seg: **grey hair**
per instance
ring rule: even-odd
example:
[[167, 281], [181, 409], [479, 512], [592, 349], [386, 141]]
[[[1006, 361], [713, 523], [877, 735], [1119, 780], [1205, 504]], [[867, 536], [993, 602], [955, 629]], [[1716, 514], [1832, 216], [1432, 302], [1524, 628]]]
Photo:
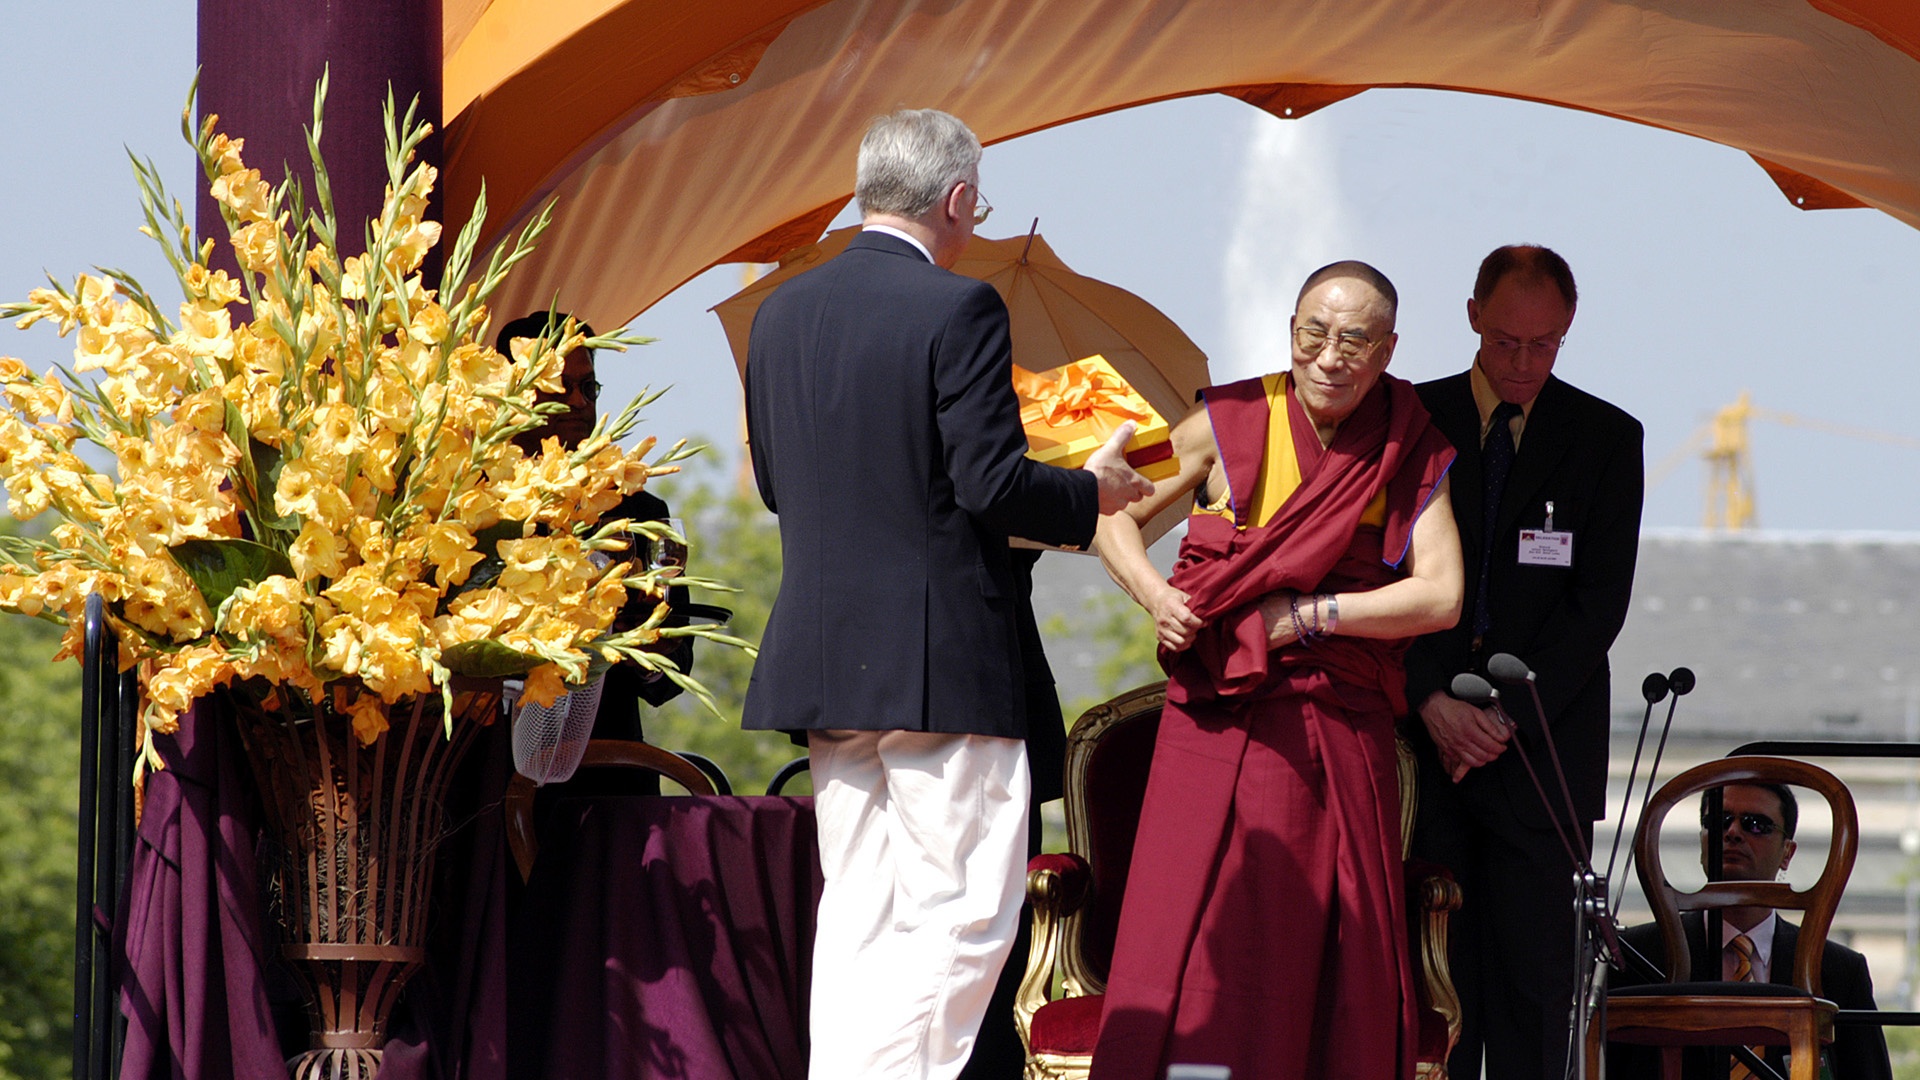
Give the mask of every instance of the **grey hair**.
[[917, 219], [935, 207], [958, 182], [976, 183], [982, 151], [980, 141], [960, 119], [935, 109], [906, 109], [875, 118], [869, 125], [859, 150], [855, 193], [863, 216], [885, 214]]

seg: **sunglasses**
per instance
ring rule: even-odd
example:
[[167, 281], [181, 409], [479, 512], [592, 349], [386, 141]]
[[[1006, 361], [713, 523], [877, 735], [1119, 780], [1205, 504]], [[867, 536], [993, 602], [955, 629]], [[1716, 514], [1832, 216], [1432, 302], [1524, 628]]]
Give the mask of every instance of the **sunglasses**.
[[[1772, 835], [1779, 829], [1779, 825], [1763, 814], [1750, 812], [1737, 815], [1741, 829], [1751, 837], [1764, 837]], [[1732, 812], [1721, 812], [1719, 820], [1719, 827], [1723, 831], [1730, 827], [1736, 818]]]

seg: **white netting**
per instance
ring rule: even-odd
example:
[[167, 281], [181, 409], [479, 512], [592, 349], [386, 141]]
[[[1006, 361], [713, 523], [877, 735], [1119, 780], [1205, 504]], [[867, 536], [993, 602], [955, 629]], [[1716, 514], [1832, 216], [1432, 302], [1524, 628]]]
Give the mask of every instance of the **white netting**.
[[525, 701], [517, 702], [512, 735], [513, 758], [516, 771], [540, 785], [568, 780], [577, 769], [585, 752], [597, 714], [604, 682], [604, 675], [584, 687], [561, 695], [548, 707]]

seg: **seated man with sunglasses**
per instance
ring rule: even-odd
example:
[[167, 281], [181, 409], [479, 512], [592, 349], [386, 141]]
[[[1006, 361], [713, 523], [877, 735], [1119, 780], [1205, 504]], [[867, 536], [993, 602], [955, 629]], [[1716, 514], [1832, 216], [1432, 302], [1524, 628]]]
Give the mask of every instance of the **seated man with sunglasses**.
[[[1734, 784], [1722, 789], [1722, 880], [1774, 880], [1787, 868], [1796, 849], [1797, 801], [1789, 786]], [[1715, 969], [1728, 981], [1790, 983], [1798, 928], [1769, 908], [1736, 907], [1724, 910], [1718, 963], [1705, 947], [1705, 919], [1701, 913], [1683, 914], [1695, 978], [1708, 978]], [[1891, 1076], [1888, 1052], [1880, 1027], [1838, 1024], [1828, 1055], [1832, 1080], [1884, 1080]], [[1862, 954], [1829, 940], [1824, 947], [1821, 974], [1822, 994], [1843, 1009], [1874, 1009], [1875, 1004], [1869, 970]], [[1659, 1067], [1652, 1048], [1618, 1045], [1609, 1048], [1609, 1074], [1618, 1077], [1658, 1076]], [[1689, 1048], [1684, 1057], [1683, 1078], [1727, 1077], [1727, 1055], [1707, 1048]], [[1649, 923], [1625, 930], [1622, 941], [1663, 970], [1667, 967], [1658, 927]], [[1769, 1048], [1765, 1060], [1782, 1076], [1787, 1075], [1784, 1048]], [[1705, 797], [1702, 801], [1702, 866], [1706, 865], [1709, 835]], [[1615, 974], [1614, 985], [1631, 985], [1642, 981], [1637, 976]], [[1734, 1076], [1747, 1075], [1737, 1065]]]

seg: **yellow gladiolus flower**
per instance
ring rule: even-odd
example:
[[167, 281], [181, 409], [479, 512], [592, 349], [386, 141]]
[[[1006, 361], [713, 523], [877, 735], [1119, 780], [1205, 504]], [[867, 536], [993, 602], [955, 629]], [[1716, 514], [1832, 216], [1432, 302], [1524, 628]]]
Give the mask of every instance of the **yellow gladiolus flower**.
[[39, 594], [30, 588], [33, 578], [12, 571], [0, 572], [0, 606], [31, 617], [40, 615], [45, 609], [45, 605]]
[[230, 601], [224, 606], [220, 629], [241, 638], [265, 636], [287, 643], [304, 641], [306, 628], [304, 615], [307, 592], [298, 582], [282, 575], [272, 575], [253, 586], [244, 586], [234, 592]]
[[445, 341], [450, 330], [450, 324], [446, 311], [437, 304], [430, 303], [421, 306], [414, 311], [412, 320], [408, 326], [408, 334], [416, 341], [431, 345], [437, 345]]
[[271, 189], [262, 179], [258, 169], [246, 168], [223, 174], [214, 179], [209, 186], [209, 194], [236, 218], [242, 221], [267, 221], [271, 202]]
[[149, 726], [164, 733], [174, 730], [169, 726], [198, 699], [232, 679], [233, 669], [223, 650], [215, 647], [192, 647], [173, 654], [165, 665], [160, 665], [145, 682], [150, 712], [159, 713], [160, 722], [149, 719]]
[[348, 568], [345, 560], [348, 553], [341, 543], [341, 539], [334, 531], [318, 521], [309, 520], [304, 523], [298, 536], [289, 549], [288, 556], [296, 571], [303, 580], [330, 579], [339, 577]]
[[180, 329], [173, 338], [174, 343], [180, 345], [191, 355], [212, 357], [224, 360], [233, 357], [233, 344], [230, 315], [224, 308], [208, 309], [193, 303], [183, 303], [180, 308]]
[[[244, 167], [241, 156], [245, 140], [241, 138], [231, 138], [222, 133], [213, 135], [209, 148], [209, 155], [216, 163], [216, 174], [222, 176], [241, 171]], [[218, 118], [210, 115], [206, 118], [210, 122]]]
[[437, 222], [420, 222], [402, 231], [395, 239], [386, 263], [389, 269], [399, 274], [410, 274], [419, 267], [427, 251], [438, 244], [443, 227]]
[[386, 703], [374, 694], [361, 694], [346, 706], [351, 717], [354, 734], [362, 746], [369, 746], [389, 728]]
[[188, 266], [186, 275], [182, 279], [183, 288], [203, 306], [209, 309], [239, 302], [241, 296], [241, 285], [223, 270], [209, 270], [206, 266], [196, 263]]
[[542, 706], [550, 706], [561, 694], [566, 692], [566, 684], [563, 672], [557, 664], [547, 663], [535, 668], [526, 675], [522, 692], [522, 700]]
[[261, 220], [251, 222], [232, 232], [230, 243], [241, 266], [253, 273], [268, 274], [278, 266], [280, 259], [281, 223]]
[[447, 521], [432, 525], [428, 530], [426, 549], [426, 560], [435, 567], [435, 582], [443, 590], [450, 585], [458, 585], [466, 581], [473, 567], [483, 560], [483, 554], [474, 550], [475, 540], [472, 534], [458, 522]]

